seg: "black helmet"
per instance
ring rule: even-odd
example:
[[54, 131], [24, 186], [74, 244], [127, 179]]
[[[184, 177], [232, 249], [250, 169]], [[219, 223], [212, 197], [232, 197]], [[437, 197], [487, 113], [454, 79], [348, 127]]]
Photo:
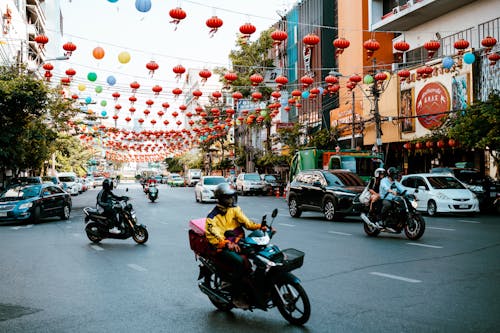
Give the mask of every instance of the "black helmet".
[[229, 207], [234, 207], [236, 206], [237, 196], [236, 191], [230, 187], [228, 183], [222, 183], [218, 185], [217, 186], [214, 192], [214, 196], [216, 199], [218, 204], [219, 204], [224, 207], [228, 208]]
[[390, 167], [387, 171], [388, 176], [393, 179], [397, 179], [399, 174], [399, 171], [394, 167]]
[[111, 180], [107, 178], [103, 180], [102, 186], [104, 190], [111, 190], [113, 189], [113, 185], [112, 181], [109, 181]]

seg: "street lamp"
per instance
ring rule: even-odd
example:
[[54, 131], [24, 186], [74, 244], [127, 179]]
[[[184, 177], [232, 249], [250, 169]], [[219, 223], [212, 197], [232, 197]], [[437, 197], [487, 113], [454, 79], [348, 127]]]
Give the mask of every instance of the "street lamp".
[[55, 61], [66, 60], [70, 59], [70, 57], [66, 55], [62, 56], [58, 56], [58, 57], [44, 59], [38, 66], [36, 70], [37, 73], [38, 71], [43, 65], [44, 64], [50, 61]]

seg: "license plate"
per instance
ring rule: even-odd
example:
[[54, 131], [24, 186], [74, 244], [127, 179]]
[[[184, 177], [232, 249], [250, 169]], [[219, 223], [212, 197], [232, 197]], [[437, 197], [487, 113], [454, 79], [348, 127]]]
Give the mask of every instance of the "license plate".
[[490, 192], [490, 197], [496, 197], [497, 193], [495, 192]]
[[458, 206], [460, 207], [458, 208], [464, 208], [465, 209], [469, 207], [468, 205], [463, 204]]
[[6, 217], [7, 216], [7, 212], [0, 212], [0, 217]]

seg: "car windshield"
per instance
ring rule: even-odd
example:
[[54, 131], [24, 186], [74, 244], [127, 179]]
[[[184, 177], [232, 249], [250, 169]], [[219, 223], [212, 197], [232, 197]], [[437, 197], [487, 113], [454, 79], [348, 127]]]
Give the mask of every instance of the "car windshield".
[[485, 177], [482, 176], [479, 172], [472, 170], [457, 170], [455, 173], [455, 177], [462, 181], [467, 183], [470, 184], [480, 184], [485, 182]]
[[456, 178], [452, 177], [439, 177], [435, 176], [437, 177], [428, 177], [428, 180], [432, 187], [436, 189], [465, 189], [465, 187]]
[[39, 196], [40, 191], [42, 186], [36, 185], [33, 186], [14, 186], [8, 189], [4, 192], [2, 193], [0, 197], [3, 198], [23, 198], [23, 199], [35, 197]]
[[245, 174], [244, 176], [244, 180], [255, 181], [260, 181], [260, 178], [258, 174]]
[[354, 173], [342, 172], [336, 173], [334, 174], [330, 172], [325, 172], [324, 174], [326, 179], [329, 186], [363, 186], [364, 184], [361, 178], [355, 174]]
[[270, 182], [276, 182], [277, 180], [275, 176], [271, 175], [266, 175], [265, 177], [264, 175], [264, 180]]
[[61, 176], [59, 177], [60, 181], [65, 182], [75, 182], [75, 178], [72, 176]]
[[205, 178], [204, 180], [204, 184], [207, 185], [217, 185], [226, 181], [223, 177], [219, 178], [219, 177], [215, 178]]

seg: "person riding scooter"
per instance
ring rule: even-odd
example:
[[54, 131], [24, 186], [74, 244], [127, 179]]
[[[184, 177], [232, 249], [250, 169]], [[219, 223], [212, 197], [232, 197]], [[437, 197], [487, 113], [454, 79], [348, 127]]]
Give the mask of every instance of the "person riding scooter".
[[117, 196], [112, 192], [113, 188], [113, 182], [109, 179], [106, 178], [102, 184], [102, 190], [98, 193], [97, 198], [97, 205], [103, 208], [104, 212], [102, 213], [108, 218], [109, 222], [110, 232], [116, 233], [120, 233], [120, 227], [119, 222], [117, 218], [117, 211], [114, 207], [114, 201], [121, 200], [125, 197]]
[[398, 195], [404, 192], [404, 187], [398, 182], [399, 174], [398, 170], [394, 167], [390, 167], [387, 171], [387, 177], [383, 178], [380, 183], [380, 196], [382, 200], [381, 219], [377, 224], [383, 225], [385, 219], [390, 208], [392, 207], [393, 201]]
[[369, 192], [371, 193], [370, 200], [369, 218], [373, 220], [372, 218], [380, 211], [380, 187], [381, 180], [385, 177], [386, 172], [384, 168], [377, 168], [374, 172], [374, 177], [371, 178], [368, 185]]
[[252, 222], [242, 211], [240, 207], [236, 206], [236, 191], [230, 187], [228, 183], [221, 183], [216, 188], [214, 193], [217, 203], [216, 207], [209, 213], [206, 220], [205, 233], [207, 239], [213, 247], [217, 249], [217, 255], [222, 263], [232, 268], [230, 275], [236, 301], [243, 307], [245, 302], [241, 296], [244, 287], [245, 265], [245, 259], [239, 254], [240, 248], [237, 242], [244, 237], [244, 228], [251, 230], [261, 229], [266, 231], [267, 227], [257, 223]]

